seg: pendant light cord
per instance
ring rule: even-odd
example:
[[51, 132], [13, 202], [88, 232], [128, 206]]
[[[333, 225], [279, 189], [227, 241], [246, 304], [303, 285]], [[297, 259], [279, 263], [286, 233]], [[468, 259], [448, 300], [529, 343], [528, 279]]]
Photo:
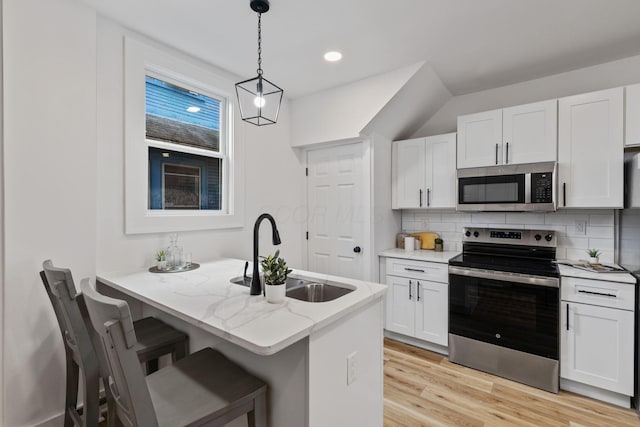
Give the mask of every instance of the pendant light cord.
[[261, 61], [262, 63], [261, 54], [262, 51], [261, 46], [261, 13], [258, 13], [258, 66], [257, 73], [260, 77], [263, 73], [263, 71], [261, 67]]

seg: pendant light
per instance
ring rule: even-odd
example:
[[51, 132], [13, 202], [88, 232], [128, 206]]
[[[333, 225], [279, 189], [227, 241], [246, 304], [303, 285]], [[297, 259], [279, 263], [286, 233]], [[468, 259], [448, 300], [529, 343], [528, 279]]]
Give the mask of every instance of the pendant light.
[[250, 8], [258, 14], [258, 61], [257, 76], [253, 78], [240, 82], [235, 85], [242, 120], [246, 121], [255, 125], [259, 126], [271, 124], [275, 124], [277, 120], [283, 95], [283, 90], [263, 77], [263, 71], [261, 65], [262, 60], [261, 55], [261, 15], [269, 10], [269, 0], [250, 0]]

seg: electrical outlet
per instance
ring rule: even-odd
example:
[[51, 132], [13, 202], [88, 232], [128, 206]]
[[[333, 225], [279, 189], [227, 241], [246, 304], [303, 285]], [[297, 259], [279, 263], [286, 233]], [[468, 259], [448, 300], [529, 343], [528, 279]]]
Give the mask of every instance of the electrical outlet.
[[357, 352], [353, 352], [347, 356], [347, 385], [351, 384], [356, 380], [357, 364], [356, 358]]
[[574, 224], [574, 233], [580, 235], [586, 235], [586, 221], [582, 220], [576, 220]]

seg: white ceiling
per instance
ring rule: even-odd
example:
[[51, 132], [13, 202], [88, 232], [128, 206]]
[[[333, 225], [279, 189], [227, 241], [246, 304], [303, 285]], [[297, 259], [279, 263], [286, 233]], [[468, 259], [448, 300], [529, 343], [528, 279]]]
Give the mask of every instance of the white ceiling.
[[[640, 0], [299, 0], [271, 0], [271, 10], [263, 16], [263, 66], [265, 77], [284, 88], [286, 97], [294, 98], [422, 61], [428, 61], [451, 92], [456, 95], [505, 85], [635, 55], [640, 54]], [[249, 9], [249, 0], [83, 0], [105, 15], [137, 31], [198, 57], [245, 78], [255, 76], [256, 60], [257, 15]], [[329, 48], [343, 51], [344, 57], [340, 63], [326, 63], [321, 57]]]

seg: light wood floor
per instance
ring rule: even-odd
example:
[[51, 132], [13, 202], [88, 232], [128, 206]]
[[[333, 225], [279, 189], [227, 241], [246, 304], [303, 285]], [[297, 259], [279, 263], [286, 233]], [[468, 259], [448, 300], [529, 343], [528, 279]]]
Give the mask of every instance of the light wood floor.
[[627, 410], [568, 392], [562, 391], [556, 395], [488, 374], [451, 363], [444, 356], [385, 338], [384, 356], [384, 426], [545, 426], [597, 427], [622, 426], [640, 426], [640, 419], [633, 410]]

